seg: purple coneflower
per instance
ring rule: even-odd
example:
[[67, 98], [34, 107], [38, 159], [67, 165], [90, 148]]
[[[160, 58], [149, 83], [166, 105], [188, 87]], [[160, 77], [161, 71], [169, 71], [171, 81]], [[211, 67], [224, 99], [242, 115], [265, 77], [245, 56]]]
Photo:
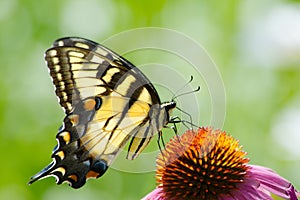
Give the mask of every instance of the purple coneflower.
[[214, 130], [210, 128], [200, 128], [196, 131], [187, 131], [181, 136], [175, 136], [166, 146], [166, 147], [158, 157], [157, 162], [156, 178], [158, 185], [156, 189], [142, 199], [145, 200], [182, 200], [186, 199], [191, 200], [195, 199], [222, 200], [273, 200], [271, 193], [285, 199], [296, 200], [300, 193], [296, 191], [291, 183], [270, 169], [265, 167], [248, 164], [249, 160], [236, 139], [219, 130]]

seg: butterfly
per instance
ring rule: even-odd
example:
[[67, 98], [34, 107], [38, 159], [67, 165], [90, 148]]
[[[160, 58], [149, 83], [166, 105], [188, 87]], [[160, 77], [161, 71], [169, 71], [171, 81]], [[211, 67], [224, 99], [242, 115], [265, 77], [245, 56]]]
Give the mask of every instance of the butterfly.
[[46, 51], [45, 57], [59, 102], [65, 113], [63, 124], [56, 136], [57, 144], [52, 153], [52, 162], [29, 180], [29, 184], [49, 176], [55, 176], [57, 185], [67, 181], [72, 188], [81, 188], [89, 178], [99, 178], [104, 174], [124, 146], [129, 143], [128, 148], [127, 159], [133, 160], [140, 154], [150, 141], [153, 135], [157, 133], [161, 138], [163, 128], [172, 121], [171, 112], [176, 106], [176, 101], [171, 101], [162, 103], [156, 90], [147, 77], [135, 66], [127, 60], [111, 50], [90, 40], [76, 37], [67, 37], [56, 40], [51, 48]]

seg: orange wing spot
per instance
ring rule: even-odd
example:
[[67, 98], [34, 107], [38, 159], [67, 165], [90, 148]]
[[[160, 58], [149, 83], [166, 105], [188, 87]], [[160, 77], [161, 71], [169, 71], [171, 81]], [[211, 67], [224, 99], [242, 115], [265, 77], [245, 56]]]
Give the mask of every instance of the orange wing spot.
[[63, 160], [65, 156], [64, 152], [62, 151], [60, 151], [55, 154], [60, 157], [61, 160]]
[[66, 172], [65, 168], [61, 167], [59, 167], [57, 168], [50, 173], [59, 172], [60, 172], [63, 176]]
[[70, 115], [69, 118], [72, 124], [75, 126], [78, 124], [79, 120], [79, 115], [72, 114], [74, 115]]
[[70, 175], [67, 177], [75, 181], [76, 183], [78, 179], [79, 178], [75, 175], [74, 174]]
[[84, 103], [84, 108], [87, 110], [94, 110], [96, 105], [96, 104], [95, 100], [91, 99], [87, 99]]
[[67, 145], [69, 143], [71, 138], [70, 133], [65, 131], [66, 132], [63, 132], [59, 134], [63, 139], [66, 143]]
[[87, 180], [89, 178], [97, 178], [99, 175], [99, 173], [93, 171], [89, 171], [86, 175]]

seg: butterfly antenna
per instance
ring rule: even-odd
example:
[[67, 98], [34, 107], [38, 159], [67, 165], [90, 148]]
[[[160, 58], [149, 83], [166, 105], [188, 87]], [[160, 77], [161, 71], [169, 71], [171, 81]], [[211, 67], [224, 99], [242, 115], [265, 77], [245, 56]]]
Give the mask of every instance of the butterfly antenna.
[[176, 96], [177, 93], [178, 95], [178, 92], [182, 90], [188, 85], [192, 82], [193, 78], [192, 74], [191, 77], [189, 81], [175, 92], [172, 98], [172, 100], [173, 100], [179, 96]]
[[183, 93], [180, 94], [174, 97], [174, 95], [172, 99], [175, 99], [181, 96], [189, 94], [200, 91], [200, 86], [198, 86], [195, 90]]

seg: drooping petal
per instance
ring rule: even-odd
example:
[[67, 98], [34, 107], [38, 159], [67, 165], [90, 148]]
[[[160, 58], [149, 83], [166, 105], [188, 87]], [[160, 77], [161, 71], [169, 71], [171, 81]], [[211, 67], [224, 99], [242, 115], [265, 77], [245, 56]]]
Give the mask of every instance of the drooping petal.
[[276, 195], [285, 199], [297, 200], [297, 195], [300, 195], [295, 190], [293, 186], [289, 181], [284, 178], [280, 176], [274, 171], [268, 168], [260, 166], [254, 165], [249, 165], [249, 171], [247, 172], [251, 177], [256, 179], [260, 184], [259, 189], [262, 190], [266, 190]]

